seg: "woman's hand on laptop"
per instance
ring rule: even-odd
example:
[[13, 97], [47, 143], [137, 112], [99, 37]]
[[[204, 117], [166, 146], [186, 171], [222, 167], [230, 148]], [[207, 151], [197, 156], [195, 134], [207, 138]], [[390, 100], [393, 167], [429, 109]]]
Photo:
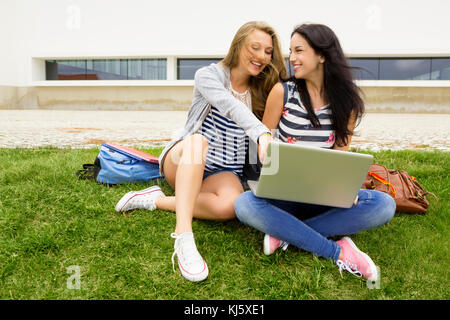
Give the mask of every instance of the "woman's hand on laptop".
[[358, 201], [358, 195], [357, 195], [353, 203], [355, 206], [357, 205]]
[[265, 133], [258, 138], [258, 155], [261, 163], [262, 163], [263, 165], [266, 154], [269, 143], [273, 140], [272, 137], [273, 136], [269, 133]]

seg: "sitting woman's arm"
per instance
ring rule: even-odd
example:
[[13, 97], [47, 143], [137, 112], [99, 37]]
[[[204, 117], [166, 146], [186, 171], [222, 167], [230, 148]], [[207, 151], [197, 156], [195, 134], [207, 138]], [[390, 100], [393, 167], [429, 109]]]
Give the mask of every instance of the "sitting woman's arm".
[[283, 106], [284, 90], [283, 85], [279, 82], [273, 87], [268, 96], [262, 121], [263, 124], [266, 125], [269, 130], [273, 133], [277, 128], [282, 114]]

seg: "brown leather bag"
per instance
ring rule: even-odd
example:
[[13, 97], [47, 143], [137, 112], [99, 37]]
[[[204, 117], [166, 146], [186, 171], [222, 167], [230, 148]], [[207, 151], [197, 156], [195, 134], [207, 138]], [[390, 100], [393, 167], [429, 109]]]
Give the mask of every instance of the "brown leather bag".
[[425, 191], [420, 185], [414, 177], [410, 176], [403, 170], [390, 170], [383, 166], [378, 164], [372, 164], [369, 169], [367, 176], [361, 188], [364, 189], [375, 189], [387, 193], [393, 197], [397, 205], [396, 212], [415, 213], [425, 214], [430, 202], [426, 198], [427, 195], [432, 195], [438, 201], [437, 197], [433, 193]]

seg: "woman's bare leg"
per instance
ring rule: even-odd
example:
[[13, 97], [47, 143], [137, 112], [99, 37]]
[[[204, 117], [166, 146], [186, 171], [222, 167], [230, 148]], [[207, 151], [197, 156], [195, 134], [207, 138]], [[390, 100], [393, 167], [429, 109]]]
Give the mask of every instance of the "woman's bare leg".
[[175, 205], [177, 220], [175, 233], [180, 234], [187, 232], [192, 232], [192, 221], [195, 203], [201, 188], [204, 169], [208, 147], [208, 141], [202, 135], [194, 134], [181, 141], [170, 150], [167, 155], [164, 164], [164, 172], [166, 179], [172, 187], [176, 190]]
[[[235, 216], [233, 205], [234, 201], [243, 191], [242, 185], [237, 177], [233, 174], [228, 172], [224, 172], [209, 177], [204, 180], [201, 189], [194, 207], [193, 217], [201, 219], [219, 221], [233, 219]], [[159, 209], [171, 211], [176, 211], [176, 196], [167, 196], [165, 197], [160, 197], [156, 202], [156, 204]]]
[[163, 209], [175, 210], [176, 216], [176, 222], [175, 233], [170, 235], [175, 238], [174, 251], [171, 259], [174, 264], [174, 255], [176, 255], [181, 273], [187, 279], [191, 281], [200, 281], [205, 279], [209, 273], [207, 265], [197, 249], [192, 231], [192, 221], [195, 213], [195, 217], [206, 219], [226, 220], [235, 217], [233, 202], [243, 190], [239, 180], [234, 174], [227, 172], [215, 174], [203, 180], [204, 170], [208, 148], [208, 141], [202, 136], [197, 134], [189, 137], [175, 145], [167, 154], [163, 166], [164, 175], [169, 184], [174, 188], [176, 193], [175, 197], [162, 196], [155, 200], [156, 207]]
[[[193, 135], [180, 142], [169, 151], [164, 162], [164, 173], [167, 181], [175, 189], [176, 197], [160, 197], [156, 202], [156, 206], [160, 209], [175, 211], [177, 215], [177, 220], [176, 233], [192, 232], [192, 217], [197, 218], [215, 220], [228, 220], [235, 217], [233, 205], [234, 201], [243, 191], [240, 181], [234, 174], [226, 172], [213, 175], [202, 181], [207, 150], [207, 141], [202, 135]], [[199, 157], [200, 153], [204, 157]]]

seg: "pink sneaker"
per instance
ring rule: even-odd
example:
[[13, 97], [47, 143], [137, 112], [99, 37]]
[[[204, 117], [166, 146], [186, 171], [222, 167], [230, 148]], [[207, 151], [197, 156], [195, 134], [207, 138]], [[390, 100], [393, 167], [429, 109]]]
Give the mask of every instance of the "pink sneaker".
[[279, 247], [282, 247], [284, 251], [285, 250], [286, 250], [289, 244], [274, 237], [267, 234], [266, 234], [264, 238], [264, 254], [266, 255], [270, 255], [274, 253]]
[[348, 237], [345, 237], [340, 240], [336, 242], [341, 248], [343, 256], [343, 260], [337, 260], [337, 264], [342, 277], [342, 270], [345, 270], [359, 277], [363, 276], [365, 278], [371, 281], [376, 281], [378, 278], [378, 274], [377, 267], [369, 256], [358, 249], [352, 240]]

